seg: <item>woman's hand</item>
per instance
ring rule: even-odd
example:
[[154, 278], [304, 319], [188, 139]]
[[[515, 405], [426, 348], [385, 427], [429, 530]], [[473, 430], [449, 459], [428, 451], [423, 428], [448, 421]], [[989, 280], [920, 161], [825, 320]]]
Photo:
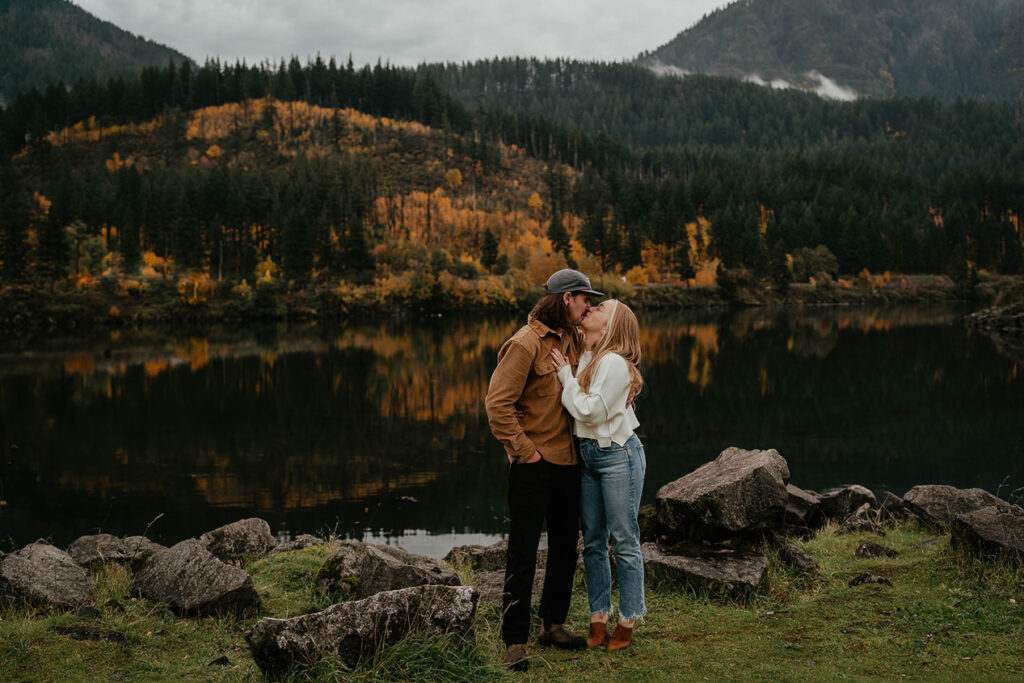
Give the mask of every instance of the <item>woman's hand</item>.
[[551, 364], [555, 371], [559, 371], [564, 367], [568, 365], [568, 363], [564, 357], [557, 348], [552, 347], [550, 352], [551, 360]]

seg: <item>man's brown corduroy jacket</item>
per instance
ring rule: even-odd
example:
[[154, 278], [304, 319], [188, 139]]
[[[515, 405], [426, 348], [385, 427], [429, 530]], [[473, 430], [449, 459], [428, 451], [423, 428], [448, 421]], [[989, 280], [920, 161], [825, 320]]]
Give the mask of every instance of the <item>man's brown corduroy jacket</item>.
[[[550, 363], [550, 349], [557, 346], [573, 367], [577, 365], [576, 348], [567, 332], [559, 334], [538, 321], [532, 319], [520, 329], [500, 348], [496, 369], [491, 377], [485, 405], [491, 431], [514, 461], [523, 462], [531, 458], [536, 450], [548, 463], [573, 466], [578, 461], [572, 442], [570, 417], [561, 404], [561, 385]], [[517, 408], [524, 413], [521, 422], [514, 416]]]

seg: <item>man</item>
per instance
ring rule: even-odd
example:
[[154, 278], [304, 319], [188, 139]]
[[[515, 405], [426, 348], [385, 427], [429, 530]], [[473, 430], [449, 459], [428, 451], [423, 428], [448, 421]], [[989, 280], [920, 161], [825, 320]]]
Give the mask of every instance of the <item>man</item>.
[[514, 670], [523, 671], [529, 667], [524, 646], [528, 638], [532, 587], [541, 527], [546, 520], [548, 535], [548, 556], [540, 609], [542, 624], [539, 643], [569, 649], [584, 648], [586, 639], [563, 628], [568, 611], [576, 565], [579, 528], [580, 480], [577, 455], [572, 442], [570, 417], [561, 405], [561, 385], [550, 361], [550, 350], [556, 346], [574, 367], [577, 363], [581, 345], [576, 327], [589, 310], [591, 296], [605, 296], [591, 288], [589, 278], [577, 271], [563, 268], [546, 281], [546, 295], [540, 299], [529, 315], [528, 324], [519, 329], [499, 350], [497, 366], [491, 378], [485, 404], [491, 431], [504, 447], [510, 463], [508, 495], [510, 526], [503, 606], [502, 637], [506, 645], [505, 663]]

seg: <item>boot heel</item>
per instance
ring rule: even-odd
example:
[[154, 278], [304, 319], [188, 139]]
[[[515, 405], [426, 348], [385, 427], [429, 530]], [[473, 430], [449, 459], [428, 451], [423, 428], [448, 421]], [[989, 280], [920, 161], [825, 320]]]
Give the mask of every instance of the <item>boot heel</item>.
[[634, 628], [630, 627], [625, 627], [621, 625], [617, 625], [615, 630], [608, 641], [607, 650], [609, 652], [623, 649], [627, 647], [631, 644], [631, 639]]
[[605, 622], [590, 622], [590, 629], [587, 640], [587, 647], [590, 648], [601, 646], [606, 644], [608, 640], [607, 625]]

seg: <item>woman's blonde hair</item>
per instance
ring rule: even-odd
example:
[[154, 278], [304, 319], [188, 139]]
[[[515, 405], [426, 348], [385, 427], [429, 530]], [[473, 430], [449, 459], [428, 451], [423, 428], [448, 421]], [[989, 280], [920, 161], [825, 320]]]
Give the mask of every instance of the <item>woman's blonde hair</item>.
[[607, 325], [601, 338], [592, 350], [592, 358], [577, 378], [580, 388], [585, 392], [589, 391], [591, 381], [594, 371], [602, 357], [609, 353], [616, 353], [626, 361], [630, 377], [631, 394], [635, 397], [642, 389], [643, 379], [639, 369], [641, 361], [641, 352], [638, 321], [630, 308], [618, 300], [609, 299], [616, 304], [610, 313]]

